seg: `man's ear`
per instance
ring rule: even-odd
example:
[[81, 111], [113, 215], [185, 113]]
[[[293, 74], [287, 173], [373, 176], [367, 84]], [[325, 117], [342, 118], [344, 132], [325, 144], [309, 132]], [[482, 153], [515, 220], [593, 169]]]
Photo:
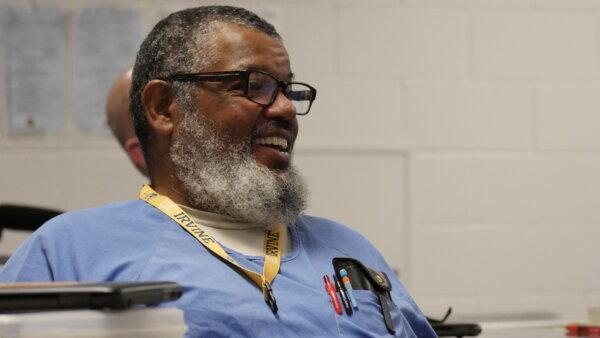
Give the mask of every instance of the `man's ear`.
[[171, 88], [167, 82], [160, 80], [152, 80], [147, 83], [142, 92], [141, 100], [145, 111], [147, 121], [151, 128], [159, 135], [167, 136], [172, 133], [175, 122], [175, 116], [173, 116], [172, 107], [173, 96], [172, 95]]

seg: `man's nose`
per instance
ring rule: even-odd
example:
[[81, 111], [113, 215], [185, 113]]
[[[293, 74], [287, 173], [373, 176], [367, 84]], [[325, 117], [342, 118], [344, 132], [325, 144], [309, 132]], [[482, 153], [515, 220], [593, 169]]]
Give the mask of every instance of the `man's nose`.
[[283, 119], [289, 121], [296, 120], [296, 109], [294, 105], [291, 100], [284, 95], [283, 91], [279, 90], [275, 99], [273, 103], [266, 109], [265, 117], [272, 119]]

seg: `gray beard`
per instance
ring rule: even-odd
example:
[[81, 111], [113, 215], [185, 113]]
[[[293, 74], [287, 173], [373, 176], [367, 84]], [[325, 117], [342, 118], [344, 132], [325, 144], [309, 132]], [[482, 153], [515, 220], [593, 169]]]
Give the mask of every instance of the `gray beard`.
[[255, 161], [251, 154], [250, 140], [245, 144], [226, 148], [216, 135], [215, 129], [210, 122], [202, 115], [192, 111], [185, 114], [180, 126], [180, 133], [175, 139], [170, 151], [170, 157], [174, 165], [176, 177], [180, 180], [192, 207], [202, 210], [216, 213], [227, 216], [239, 221], [267, 226], [278, 224], [292, 225], [305, 209], [308, 192], [306, 185], [296, 168], [292, 166], [285, 171], [276, 173]]

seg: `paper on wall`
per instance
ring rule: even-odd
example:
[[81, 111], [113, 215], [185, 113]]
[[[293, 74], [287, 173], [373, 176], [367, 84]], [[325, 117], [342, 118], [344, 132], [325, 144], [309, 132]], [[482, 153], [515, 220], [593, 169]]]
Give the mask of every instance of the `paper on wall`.
[[106, 97], [112, 83], [120, 72], [134, 63], [140, 40], [140, 16], [134, 9], [102, 7], [83, 9], [75, 18], [74, 73], [74, 85], [75, 117], [76, 125], [82, 130], [92, 132], [99, 132], [107, 130], [105, 119], [105, 103]]
[[60, 131], [65, 124], [67, 107], [67, 92], [66, 13], [58, 8], [32, 7], [5, 7], [0, 16], [4, 74], [7, 106], [9, 118], [9, 129], [11, 133], [48, 132]]

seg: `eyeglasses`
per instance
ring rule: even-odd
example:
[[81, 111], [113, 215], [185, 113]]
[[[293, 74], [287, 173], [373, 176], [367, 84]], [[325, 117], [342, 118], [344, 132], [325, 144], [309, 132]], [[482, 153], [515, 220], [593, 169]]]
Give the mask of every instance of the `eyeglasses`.
[[215, 82], [234, 81], [239, 81], [238, 85], [231, 86], [227, 91], [234, 91], [239, 90], [241, 94], [251, 101], [263, 106], [269, 106], [274, 102], [280, 89], [285, 96], [293, 103], [297, 115], [305, 115], [309, 112], [313, 102], [316, 97], [317, 90], [313, 87], [305, 83], [297, 82], [284, 82], [279, 80], [272, 75], [266, 72], [255, 70], [243, 70], [239, 71], [212, 72], [200, 73], [190, 73], [174, 74], [160, 79], [166, 81], [190, 81], [194, 82], [201, 81]]

